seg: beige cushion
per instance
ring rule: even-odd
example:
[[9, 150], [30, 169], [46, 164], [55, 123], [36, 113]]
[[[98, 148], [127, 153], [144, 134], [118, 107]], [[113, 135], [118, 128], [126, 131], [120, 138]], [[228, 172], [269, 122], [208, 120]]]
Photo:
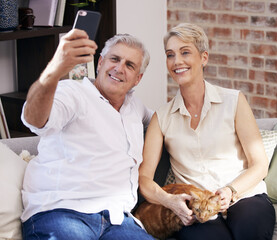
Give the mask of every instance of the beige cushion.
[[262, 139], [266, 153], [269, 160], [270, 161], [271, 161], [274, 151], [275, 148], [277, 143], [277, 130], [260, 130], [260, 131], [262, 138]]
[[0, 239], [22, 239], [21, 234], [21, 224], [20, 217], [22, 213], [23, 206], [22, 205], [21, 192], [24, 173], [27, 163], [24, 161], [16, 154], [12, 151], [5, 145], [0, 142], [0, 190], [1, 194], [0, 201]]
[[165, 185], [176, 183], [175, 175], [174, 174], [171, 167], [169, 167], [169, 168], [165, 182], [164, 186]]

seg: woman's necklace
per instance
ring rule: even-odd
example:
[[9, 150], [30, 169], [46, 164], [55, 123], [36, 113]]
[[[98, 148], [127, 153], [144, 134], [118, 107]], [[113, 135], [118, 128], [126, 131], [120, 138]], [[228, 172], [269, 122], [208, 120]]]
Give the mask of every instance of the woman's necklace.
[[198, 116], [198, 114], [195, 114], [194, 117], [197, 118]]

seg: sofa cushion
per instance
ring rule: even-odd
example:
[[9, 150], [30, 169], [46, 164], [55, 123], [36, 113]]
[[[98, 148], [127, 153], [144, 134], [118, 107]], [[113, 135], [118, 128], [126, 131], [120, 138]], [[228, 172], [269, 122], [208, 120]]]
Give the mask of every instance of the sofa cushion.
[[271, 161], [274, 151], [275, 148], [277, 143], [277, 130], [264, 130], [260, 129], [260, 134], [261, 132], [262, 139], [267, 156], [269, 160], [270, 161]]
[[1, 194], [0, 203], [0, 239], [22, 239], [21, 234], [21, 224], [20, 217], [22, 213], [23, 206], [22, 205], [21, 192], [24, 173], [27, 163], [5, 145], [0, 142], [0, 190]]

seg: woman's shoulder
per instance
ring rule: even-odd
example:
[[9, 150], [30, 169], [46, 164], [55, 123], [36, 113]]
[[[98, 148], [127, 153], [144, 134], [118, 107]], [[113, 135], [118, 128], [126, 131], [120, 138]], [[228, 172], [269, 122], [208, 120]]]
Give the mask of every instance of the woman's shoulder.
[[240, 90], [228, 88], [220, 86], [214, 85], [212, 85], [217, 91], [219, 95], [224, 97], [225, 96], [232, 96], [237, 97], [239, 94]]
[[159, 107], [156, 111], [157, 115], [160, 116], [164, 116], [170, 114], [173, 110], [173, 108], [176, 96], [175, 97], [165, 104]]

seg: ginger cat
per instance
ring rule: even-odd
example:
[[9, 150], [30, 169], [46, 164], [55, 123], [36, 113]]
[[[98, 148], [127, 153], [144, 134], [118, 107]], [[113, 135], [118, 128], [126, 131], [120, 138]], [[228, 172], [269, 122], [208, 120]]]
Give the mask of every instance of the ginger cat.
[[[138, 207], [134, 214], [134, 216], [140, 220], [143, 224], [147, 232], [153, 236], [160, 239], [165, 239], [174, 233], [182, 228], [183, 224], [178, 216], [169, 209], [161, 205], [153, 204], [145, 201]], [[207, 190], [202, 190], [198, 188], [193, 185], [185, 184], [170, 184], [163, 187], [166, 192], [173, 194], [180, 194], [185, 193], [190, 195], [194, 198], [188, 202], [188, 206], [193, 212], [199, 222], [203, 223], [209, 220], [213, 216], [217, 215], [220, 209], [220, 197], [211, 192]]]

